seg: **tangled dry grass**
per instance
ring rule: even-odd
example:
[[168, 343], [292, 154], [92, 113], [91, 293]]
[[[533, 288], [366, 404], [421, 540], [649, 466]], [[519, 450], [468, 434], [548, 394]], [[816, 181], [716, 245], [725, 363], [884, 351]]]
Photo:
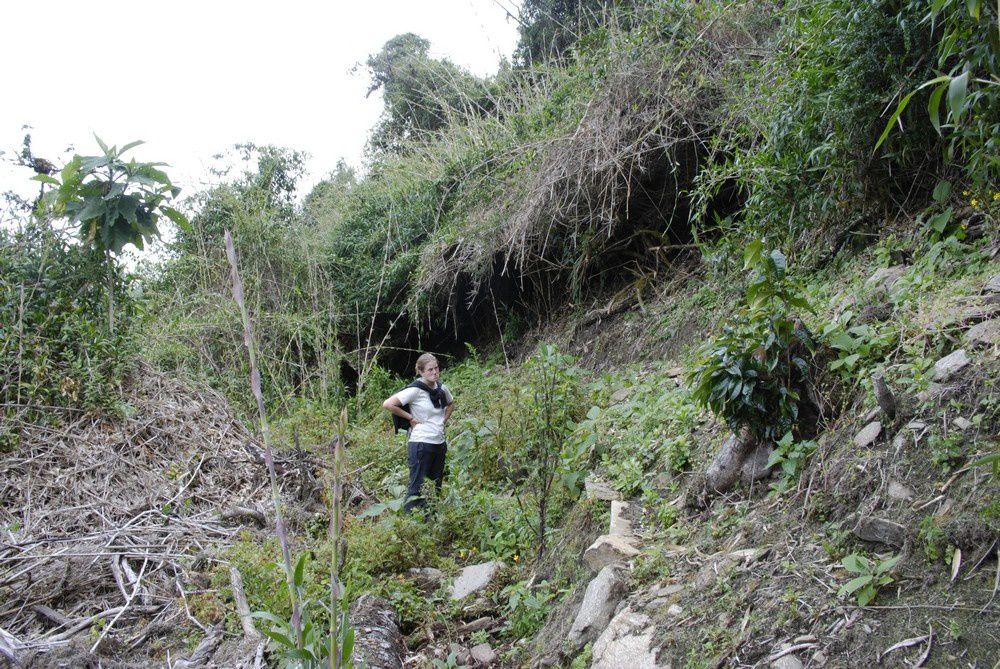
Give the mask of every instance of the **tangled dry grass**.
[[[716, 128], [722, 81], [728, 65], [758, 46], [759, 38], [741, 27], [739, 7], [729, 15], [705, 18], [674, 42], [653, 41], [647, 45], [629, 43], [630, 36], [617, 34], [626, 43], [610, 49], [601, 83], [582, 104], [580, 120], [555, 137], [516, 144], [498, 161], [478, 165], [462, 177], [465, 184], [507, 177], [495, 200], [474, 203], [461, 236], [427, 246], [417, 293], [453, 297], [462, 275], [471, 277], [470, 304], [495, 273], [544, 286], [553, 284], [577, 292], [604, 272], [626, 275], [645, 269], [631, 265], [658, 262], [689, 238], [687, 193], [703, 159], [710, 151], [709, 142]], [[524, 95], [544, 93], [543, 100], [552, 98], [543, 79]], [[505, 131], [484, 123], [484, 133]], [[527, 98], [520, 105], [526, 109], [539, 104]]]
[[186, 628], [190, 639], [203, 636], [218, 645], [222, 631], [192, 613], [191, 601], [207, 584], [203, 573], [219, 548], [232, 540], [242, 524], [264, 526], [272, 505], [261, 456], [249, 432], [232, 415], [225, 400], [213, 390], [196, 389], [144, 367], [136, 376], [127, 399], [134, 410], [129, 418], [117, 420], [85, 414], [65, 420], [57, 427], [24, 424], [20, 430], [21, 446], [0, 456], [0, 526], [4, 535], [0, 551], [0, 650], [12, 661], [47, 666], [73, 646], [72, 667], [92, 664], [95, 659], [151, 662], [150, 642]]

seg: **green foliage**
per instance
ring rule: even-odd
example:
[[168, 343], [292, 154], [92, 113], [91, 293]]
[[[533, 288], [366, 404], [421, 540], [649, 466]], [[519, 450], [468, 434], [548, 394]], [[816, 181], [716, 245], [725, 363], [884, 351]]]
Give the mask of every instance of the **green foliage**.
[[396, 36], [387, 41], [379, 53], [369, 56], [366, 63], [371, 75], [371, 81], [368, 96], [379, 90], [383, 92], [384, 110], [382, 118], [372, 134], [369, 142], [376, 151], [400, 151], [409, 139], [422, 139], [421, 134], [438, 130], [447, 125], [452, 115], [474, 109], [485, 110], [489, 105], [485, 83], [446, 59], [435, 59], [429, 56], [430, 42], [412, 33], [404, 33]]
[[931, 456], [931, 461], [942, 468], [943, 472], [947, 474], [965, 460], [964, 438], [961, 432], [957, 430], [952, 430], [945, 434], [935, 433], [931, 434], [928, 440]]
[[929, 515], [922, 520], [918, 529], [918, 537], [923, 544], [925, 556], [929, 562], [934, 563], [943, 560], [946, 546], [946, 537], [945, 533], [938, 524], [936, 519], [933, 515]]
[[[786, 3], [778, 12], [769, 13], [757, 32], [768, 55], [752, 62], [741, 62], [728, 79], [721, 132], [714, 138], [717, 161], [709, 164], [697, 177], [699, 206], [694, 212], [699, 230], [723, 232], [722, 245], [735, 250], [743, 240], [764, 235], [781, 235], [780, 241], [790, 243], [861, 223], [869, 216], [878, 216], [869, 205], [888, 187], [905, 189], [910, 169], [923, 161], [934, 139], [930, 134], [919, 134], [891, 146], [894, 163], [872, 163], [871, 156], [878, 134], [885, 124], [879, 113], [901, 88], [911, 87], [926, 75], [930, 35], [920, 23], [921, 9], [889, 0], [824, 0]], [[708, 216], [713, 196], [736, 186], [746, 203], [733, 219], [715, 220]], [[892, 179], [884, 178], [886, 168], [895, 168]]]
[[520, 5], [519, 28], [520, 37], [515, 53], [516, 60], [526, 65], [563, 58], [574, 44], [604, 23], [618, 7], [627, 7], [636, 3], [629, 1], [605, 0], [526, 0]]
[[524, 442], [519, 452], [514, 454], [513, 463], [525, 470], [526, 476], [519, 486], [521, 496], [530, 500], [535, 518], [536, 539], [539, 559], [544, 552], [547, 523], [551, 521], [553, 493], [559, 488], [576, 497], [582, 484], [582, 473], [572, 468], [582, 462], [587, 448], [567, 450], [566, 446], [582, 408], [579, 369], [572, 366], [573, 359], [550, 344], [542, 344], [525, 366], [527, 392], [519, 397], [519, 413], [522, 418], [521, 434]]
[[761, 440], [775, 441], [795, 427], [799, 416], [799, 390], [809, 375], [809, 359], [816, 345], [801, 321], [791, 314], [793, 309], [809, 310], [810, 306], [800, 294], [795, 283], [788, 277], [786, 257], [777, 249], [765, 255], [761, 242], [755, 242], [746, 248], [744, 267], [752, 270], [743, 305], [725, 325], [722, 332], [702, 348], [697, 365], [691, 375], [692, 397], [724, 420], [735, 433], [745, 429]]
[[780, 494], [786, 492], [796, 485], [808, 459], [815, 452], [817, 445], [814, 441], [808, 440], [797, 441], [790, 430], [781, 439], [777, 441], [767, 463], [768, 468], [780, 465], [781, 478], [772, 486]]
[[71, 224], [79, 225], [79, 233], [85, 244], [102, 254], [109, 253], [120, 254], [126, 244], [131, 243], [141, 250], [146, 242], [159, 235], [157, 224], [160, 217], [166, 217], [183, 229], [189, 225], [184, 215], [167, 204], [180, 193], [160, 168], [163, 163], [139, 163], [133, 159], [126, 162], [121, 155], [143, 142], [136, 141], [119, 148], [115, 145], [109, 147], [100, 138], [95, 136], [102, 152], [99, 156], [74, 156], [56, 177], [40, 173], [33, 179], [54, 186], [41, 200], [42, 210], [58, 218], [67, 217]]
[[[248, 169], [231, 181], [195, 196], [197, 212], [192, 218], [190, 228], [180, 231], [170, 249], [171, 255], [144, 283], [154, 316], [147, 320], [142, 338], [145, 356], [158, 366], [204, 379], [221, 391], [244, 412], [249, 412], [253, 402], [245, 383], [248, 373], [246, 358], [239, 354], [239, 314], [228, 295], [229, 269], [224, 255], [223, 230], [230, 229], [240, 258], [248, 310], [253, 314], [261, 351], [260, 366], [266, 403], [280, 414], [291, 412], [307, 400], [332, 405], [343, 398], [337, 319], [340, 307], [329, 275], [323, 267], [323, 249], [317, 243], [324, 231], [311, 220], [297, 215], [294, 203], [295, 185], [302, 173], [304, 154], [268, 146], [240, 145], [237, 149]], [[350, 187], [348, 178], [339, 182], [345, 189]], [[323, 198], [333, 198], [332, 185]]]
[[[121, 383], [129, 374], [135, 361], [136, 346], [132, 336], [139, 310], [128, 280], [119, 267], [105, 267], [102, 258], [54, 229], [46, 222], [35, 220], [15, 231], [0, 229], [0, 320], [4, 325], [0, 329], [0, 399], [9, 417], [19, 414], [29, 420], [55, 415], [41, 411], [47, 407], [124, 410], [120, 405]], [[119, 296], [119, 326], [113, 334], [101, 324], [101, 315], [107, 299], [103, 284], [109, 275]]]
[[838, 358], [830, 363], [829, 369], [837, 370], [843, 381], [858, 380], [860, 371], [883, 359], [885, 355], [898, 340], [898, 331], [892, 323], [880, 324], [879, 323], [850, 326], [854, 313], [846, 310], [836, 322], [829, 323], [822, 329], [822, 336], [829, 346], [838, 352]]
[[838, 592], [838, 597], [854, 594], [859, 606], [866, 606], [875, 598], [880, 588], [895, 581], [890, 572], [902, 558], [902, 554], [883, 560], [874, 561], [860, 554], [854, 553], [842, 559], [842, 566], [851, 573], [859, 575], [842, 585]]
[[548, 581], [542, 581], [531, 586], [527, 581], [520, 581], [507, 586], [501, 593], [501, 597], [506, 599], [505, 613], [506, 625], [506, 631], [512, 638], [523, 638], [530, 637], [541, 628], [558, 592]]
[[995, 3], [982, 0], [911, 0], [906, 5], [908, 12], [920, 15], [922, 25], [929, 27], [935, 41], [937, 77], [924, 82], [903, 97], [890, 117], [876, 147], [884, 142], [915, 95], [930, 89], [927, 101], [927, 115], [935, 131], [947, 139], [945, 146], [945, 160], [962, 166], [968, 177], [977, 184], [994, 184], [1000, 176], [1000, 145], [997, 138], [1000, 134], [1000, 35], [997, 30], [998, 9]]

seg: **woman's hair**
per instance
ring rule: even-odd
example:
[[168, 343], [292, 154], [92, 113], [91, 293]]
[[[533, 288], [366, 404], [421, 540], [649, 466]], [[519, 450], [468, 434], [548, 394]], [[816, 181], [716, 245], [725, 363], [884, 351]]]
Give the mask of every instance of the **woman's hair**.
[[416, 375], [420, 375], [425, 368], [432, 362], [438, 362], [437, 358], [432, 353], [424, 353], [418, 357], [415, 367]]

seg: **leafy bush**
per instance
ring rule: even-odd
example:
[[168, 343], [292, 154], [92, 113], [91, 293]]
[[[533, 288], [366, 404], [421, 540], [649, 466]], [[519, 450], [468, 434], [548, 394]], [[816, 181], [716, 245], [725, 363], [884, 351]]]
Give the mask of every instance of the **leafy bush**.
[[106, 282], [109, 276], [103, 256], [71, 240], [45, 222], [33, 221], [14, 231], [0, 229], [0, 322], [6, 324], [0, 330], [0, 398], [10, 415], [26, 411], [29, 421], [41, 417], [40, 411], [49, 407], [69, 407], [89, 409], [119, 409], [120, 385], [134, 364], [136, 352], [133, 331], [138, 315], [138, 306], [129, 289], [129, 281], [118, 267], [111, 267], [110, 275], [119, 298], [117, 329], [111, 334], [103, 321], [107, 303]]
[[736, 433], [746, 429], [755, 437], [772, 442], [796, 427], [799, 416], [800, 391], [809, 377], [809, 360], [816, 344], [802, 322], [791, 314], [792, 309], [811, 309], [787, 274], [787, 260], [778, 249], [765, 255], [760, 242], [747, 246], [744, 267], [752, 270], [743, 305], [725, 325], [722, 332], [702, 348], [697, 365], [691, 375], [693, 399], [714, 412]]
[[838, 590], [838, 596], [842, 597], [846, 595], [854, 594], [859, 606], [865, 606], [873, 600], [881, 587], [895, 581], [890, 573], [904, 555], [899, 555], [883, 560], [874, 561], [860, 554], [854, 553], [843, 558], [842, 565], [846, 570], [857, 575]]

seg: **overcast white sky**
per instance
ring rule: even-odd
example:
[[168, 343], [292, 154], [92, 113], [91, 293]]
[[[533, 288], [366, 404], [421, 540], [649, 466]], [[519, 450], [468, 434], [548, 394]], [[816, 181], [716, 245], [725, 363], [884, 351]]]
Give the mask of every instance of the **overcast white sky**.
[[[350, 70], [397, 33], [414, 32], [430, 40], [433, 56], [445, 57], [479, 75], [494, 74], [502, 57], [510, 57], [517, 39], [517, 26], [494, 0], [372, 0], [352, 2], [177, 0], [169, 3], [116, 0], [8, 0], [0, 4], [0, 74], [6, 98], [0, 106], [0, 149], [10, 154], [19, 150], [25, 124], [31, 125], [35, 154], [62, 164], [68, 144], [84, 155], [98, 152], [93, 133], [120, 145], [140, 138], [148, 143], [134, 152], [137, 159], [169, 162], [168, 174], [189, 195], [210, 181], [211, 158], [239, 141], [286, 146], [312, 153], [307, 186], [330, 171], [340, 157], [359, 167], [366, 136], [381, 111], [380, 97], [365, 99], [367, 72]], [[22, 187], [30, 172], [0, 166], [0, 191]]]

